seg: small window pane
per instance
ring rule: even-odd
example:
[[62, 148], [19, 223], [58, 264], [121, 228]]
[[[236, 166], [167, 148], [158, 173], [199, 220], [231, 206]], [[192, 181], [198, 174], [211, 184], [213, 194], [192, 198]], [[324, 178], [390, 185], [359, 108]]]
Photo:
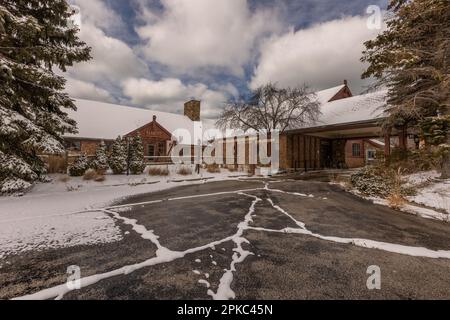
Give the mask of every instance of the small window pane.
[[356, 143], [352, 145], [352, 152], [354, 157], [360, 157], [361, 155], [361, 145], [357, 143]]

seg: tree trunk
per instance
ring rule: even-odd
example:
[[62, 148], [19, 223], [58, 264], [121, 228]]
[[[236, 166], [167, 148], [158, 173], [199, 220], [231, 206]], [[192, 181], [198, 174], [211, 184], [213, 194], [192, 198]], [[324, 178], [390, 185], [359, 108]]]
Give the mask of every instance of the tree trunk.
[[[450, 152], [447, 150], [445, 154], [442, 159], [441, 168], [441, 174], [442, 172], [441, 178], [444, 179], [450, 179]], [[447, 142], [447, 146], [450, 146], [450, 132], [448, 133]]]

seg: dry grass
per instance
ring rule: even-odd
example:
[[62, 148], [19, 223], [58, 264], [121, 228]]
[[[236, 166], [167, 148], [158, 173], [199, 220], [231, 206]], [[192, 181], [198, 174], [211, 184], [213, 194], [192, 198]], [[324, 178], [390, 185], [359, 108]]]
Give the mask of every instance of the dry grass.
[[215, 173], [220, 173], [221, 171], [219, 165], [215, 164], [211, 164], [213, 165], [207, 165], [206, 169], [208, 173], [214, 174]]
[[391, 194], [386, 198], [388, 202], [390, 207], [396, 209], [400, 209], [406, 202], [405, 198], [403, 196], [403, 190], [402, 185], [404, 184], [403, 177], [403, 169], [401, 168], [396, 169], [398, 170], [393, 170], [392, 176], [393, 182], [393, 186]]
[[95, 182], [104, 182], [106, 179], [105, 175], [100, 173], [97, 173], [97, 174], [94, 179]]
[[235, 173], [233, 172], [238, 172], [238, 170], [237, 166], [228, 166], [227, 168], [229, 172]]
[[192, 175], [192, 169], [189, 167], [184, 166], [180, 167], [177, 171], [177, 174], [185, 176]]
[[86, 171], [83, 176], [83, 180], [88, 181], [94, 180], [97, 176], [97, 172], [93, 169], [90, 169], [86, 170]]
[[330, 177], [330, 183], [333, 184], [342, 186], [343, 188], [347, 190], [351, 190], [352, 188], [352, 184], [349, 178], [343, 177], [342, 175], [335, 173], [333, 173]]
[[148, 171], [148, 174], [151, 176], [169, 176], [169, 171], [167, 167], [150, 167]]
[[401, 194], [395, 193], [394, 193], [386, 198], [390, 207], [397, 210], [401, 208], [406, 202], [406, 201]]
[[71, 179], [70, 176], [66, 175], [62, 175], [64, 176], [60, 176], [58, 179], [58, 181], [65, 183], [66, 183]]

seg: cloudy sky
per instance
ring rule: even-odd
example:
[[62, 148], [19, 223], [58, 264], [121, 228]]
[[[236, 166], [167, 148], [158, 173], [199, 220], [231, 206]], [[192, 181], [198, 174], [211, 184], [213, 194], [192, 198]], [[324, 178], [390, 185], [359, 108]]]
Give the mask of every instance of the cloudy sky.
[[364, 41], [375, 37], [379, 30], [367, 27], [369, 5], [377, 5], [382, 9], [386, 8], [388, 0], [119, 0], [69, 0], [80, 8], [81, 38], [92, 47], [93, 60], [77, 65], [67, 73], [67, 90], [74, 97], [129, 105], [170, 112], [182, 112], [183, 103], [191, 98], [202, 99], [202, 117], [214, 119], [226, 101], [248, 93], [251, 89], [268, 82], [274, 82], [282, 86], [297, 86], [305, 83], [315, 90], [325, 89], [342, 83], [344, 79], [349, 80], [353, 93], [360, 93], [368, 83], [359, 79], [364, 67], [359, 61]]

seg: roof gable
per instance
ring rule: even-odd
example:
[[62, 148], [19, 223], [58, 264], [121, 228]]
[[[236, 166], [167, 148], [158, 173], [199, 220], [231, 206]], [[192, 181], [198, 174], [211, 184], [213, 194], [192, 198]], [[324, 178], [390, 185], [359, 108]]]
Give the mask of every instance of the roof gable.
[[142, 135], [142, 133], [146, 133], [150, 131], [153, 132], [160, 132], [164, 135], [166, 139], [164, 140], [171, 140], [172, 138], [172, 134], [161, 125], [158, 123], [156, 119], [154, 119], [154, 120], [139, 128], [134, 130], [131, 132], [126, 134], [125, 136], [135, 136], [140, 134], [143, 138], [146, 134]]

